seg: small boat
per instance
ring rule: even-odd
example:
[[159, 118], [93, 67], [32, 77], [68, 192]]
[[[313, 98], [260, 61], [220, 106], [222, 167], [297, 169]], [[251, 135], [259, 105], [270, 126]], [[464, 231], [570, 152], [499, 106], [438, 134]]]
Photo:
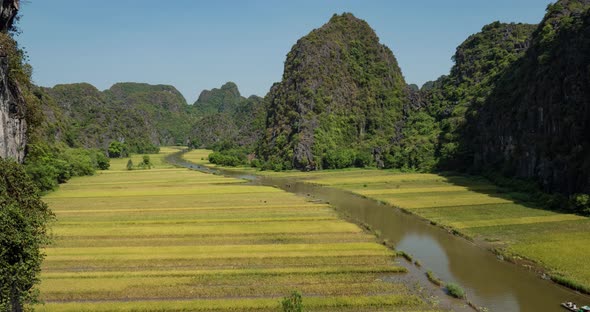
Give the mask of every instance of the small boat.
[[561, 306], [570, 311], [574, 312], [578, 312], [578, 308], [575, 303], [571, 302], [563, 302], [565, 303], [561, 303]]
[[571, 302], [563, 302], [565, 303], [561, 303], [561, 306], [570, 311], [575, 312], [590, 312], [590, 306], [586, 306], [578, 307], [577, 306], [575, 303]]

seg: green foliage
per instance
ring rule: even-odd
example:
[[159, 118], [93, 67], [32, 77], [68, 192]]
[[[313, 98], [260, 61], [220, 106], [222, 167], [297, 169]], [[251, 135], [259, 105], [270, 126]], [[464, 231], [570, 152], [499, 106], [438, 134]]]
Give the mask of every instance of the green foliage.
[[40, 144], [29, 144], [27, 157], [25, 161], [25, 170], [32, 178], [37, 187], [43, 191], [47, 191], [55, 189], [59, 183], [63, 183], [75, 176], [93, 175], [98, 168], [104, 170], [109, 168], [110, 164], [109, 160], [102, 151], [94, 149], [89, 149], [69, 148], [62, 145], [57, 145], [51, 146], [47, 144], [38, 143]]
[[132, 160], [130, 159], [129, 159], [126, 165], [127, 170], [132, 170], [134, 169], [134, 165]]
[[465, 292], [462, 287], [454, 283], [449, 283], [445, 285], [446, 287], [446, 289], [449, 295], [456, 298], [463, 299], [465, 298]]
[[590, 195], [588, 194], [574, 194], [571, 198], [571, 203], [573, 210], [580, 213], [584, 215], [590, 216]]
[[151, 169], [153, 166], [149, 155], [143, 155], [142, 157], [142, 161], [138, 166], [139, 169]]
[[[287, 57], [282, 82], [274, 85], [267, 96], [268, 110], [264, 133], [256, 152], [265, 162], [268, 169], [277, 170], [295, 168], [309, 170], [325, 168], [341, 168], [355, 165], [364, 166], [374, 163], [365, 157], [375, 148], [387, 149], [399, 134], [395, 124], [401, 121], [404, 102], [406, 85], [396, 60], [391, 51], [380, 43], [378, 38], [368, 24], [349, 13], [334, 15], [327, 24], [311, 32], [296, 43]], [[357, 165], [356, 155], [362, 153]]]
[[262, 163], [258, 160], [251, 164], [252, 153], [253, 154], [251, 146], [243, 146], [230, 139], [226, 139], [212, 145], [211, 147], [214, 151], [208, 158], [210, 163], [225, 166], [233, 166], [231, 167], [246, 165], [250, 162], [250, 165], [254, 167], [261, 167]]
[[[588, 102], [590, 98], [590, 67], [590, 5], [587, 1], [563, 0], [549, 7], [546, 15], [532, 35], [529, 49], [516, 61], [511, 63], [496, 79], [495, 87], [480, 105], [469, 107], [465, 114], [466, 122], [462, 144], [466, 153], [465, 161], [472, 164], [475, 173], [487, 170], [499, 172], [505, 176], [535, 180], [543, 191], [565, 194], [589, 193], [590, 187], [590, 165], [589, 156], [590, 144], [588, 140], [590, 113]], [[568, 209], [582, 214], [585, 209], [572, 203]], [[555, 206], [567, 209], [563, 204]], [[567, 203], [566, 197], [561, 203]]]
[[52, 88], [39, 89], [36, 93], [38, 101], [43, 103], [46, 121], [36, 129], [37, 135], [42, 141], [61, 142], [71, 147], [90, 147], [108, 150], [113, 141], [124, 142], [124, 148], [109, 154], [110, 157], [124, 157], [131, 153], [157, 153], [160, 144], [185, 144], [193, 118], [189, 111], [189, 107], [183, 97], [174, 87], [162, 85], [152, 85], [137, 83], [117, 83], [108, 90], [101, 92], [91, 85], [84, 83], [73, 84], [57, 85]]
[[97, 169], [104, 170], [108, 170], [110, 167], [110, 161], [108, 157], [103, 153], [101, 152], [97, 152], [96, 155], [96, 159]]
[[[215, 107], [219, 106], [219, 109], [209, 113], [201, 112], [197, 116], [198, 120], [192, 127], [190, 134], [191, 141], [190, 146], [197, 148], [207, 148], [217, 150], [217, 146], [224, 144], [229, 144], [233, 146], [247, 148], [253, 150], [255, 144], [261, 136], [264, 128], [264, 122], [266, 114], [265, 105], [263, 99], [256, 96], [252, 96], [246, 99], [240, 96], [238, 91], [237, 97], [224, 98], [220, 99], [221, 102], [214, 104]], [[211, 96], [214, 97], [218, 89], [214, 89]]]
[[340, 150], [332, 149], [328, 150], [323, 158], [323, 169], [338, 169], [350, 167], [354, 164], [355, 158], [355, 154], [354, 150], [348, 149], [342, 149]]
[[287, 312], [300, 312], [304, 311], [303, 307], [302, 298], [301, 294], [297, 291], [294, 291], [290, 296], [284, 297], [282, 301], [281, 302], [282, 311]]
[[502, 73], [524, 54], [532, 33], [536, 26], [525, 24], [506, 24], [495, 22], [483, 27], [481, 32], [471, 36], [458, 47], [453, 59], [455, 63], [449, 75], [440, 77], [437, 81], [426, 84], [423, 88], [430, 103], [428, 107], [428, 113], [435, 118], [439, 138], [428, 140], [426, 150], [421, 152], [427, 153], [426, 167], [440, 167], [444, 169], [465, 167], [469, 153], [464, 144], [466, 133], [465, 127], [468, 109], [478, 110], [495, 87]]
[[34, 183], [21, 166], [9, 160], [0, 159], [0, 218], [0, 311], [21, 311], [28, 305], [37, 302], [37, 293], [33, 288], [39, 281], [39, 275], [43, 258], [41, 248], [49, 242], [49, 237], [47, 231], [47, 223], [53, 218], [53, 214], [41, 200]]
[[436, 145], [438, 142], [438, 138], [440, 131], [434, 118], [422, 110], [418, 110], [409, 115], [402, 131], [403, 138], [398, 145], [393, 146], [390, 150], [388, 155], [386, 155], [384, 166], [387, 168], [399, 168], [404, 170], [421, 171], [430, 171], [436, 167], [438, 160], [435, 155]]
[[128, 155], [127, 148], [125, 144], [119, 141], [113, 141], [109, 144], [108, 153], [109, 157], [112, 158], [118, 158], [127, 157]]
[[432, 271], [428, 270], [426, 273], [426, 275], [429, 281], [438, 286], [443, 286], [444, 284], [444, 283], [439, 277], [435, 275]]
[[211, 90], [206, 90], [202, 91], [197, 101], [192, 105], [192, 109], [195, 114], [199, 116], [203, 116], [230, 111], [234, 111], [239, 104], [246, 99], [241, 96], [236, 84], [232, 82], [226, 82], [220, 89], [215, 88]]
[[236, 154], [229, 152], [230, 153], [214, 152], [210, 154], [208, 158], [209, 162], [215, 164], [223, 166], [231, 166], [233, 167], [245, 164], [245, 163], [244, 159], [239, 158]]

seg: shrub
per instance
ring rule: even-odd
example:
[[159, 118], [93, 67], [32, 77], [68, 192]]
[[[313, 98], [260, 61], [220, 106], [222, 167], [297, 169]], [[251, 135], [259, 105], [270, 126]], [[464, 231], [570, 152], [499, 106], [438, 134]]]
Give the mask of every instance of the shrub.
[[582, 214], [586, 215], [590, 215], [590, 195], [588, 194], [573, 194], [570, 201], [573, 207], [573, 210]]
[[446, 288], [449, 295], [456, 298], [463, 299], [465, 298], [465, 293], [462, 287], [454, 283], [448, 283], [447, 285], [446, 283]]
[[133, 161], [130, 159], [129, 159], [126, 166], [127, 170], [133, 170], [134, 166]]
[[34, 182], [41, 191], [46, 191], [55, 189], [59, 183], [64, 183], [74, 176], [93, 175], [97, 169], [108, 169], [110, 164], [108, 159], [100, 150], [71, 148], [60, 146], [55, 146], [51, 147], [44, 144], [32, 144], [28, 146], [28, 153], [25, 162], [25, 171], [32, 177]]
[[284, 297], [282, 301], [281, 302], [282, 310], [285, 312], [302, 312], [303, 310], [302, 297], [300, 293], [296, 291], [294, 291], [290, 296]]
[[225, 166], [230, 166], [234, 167], [243, 164], [243, 162], [237, 157], [236, 156], [223, 154], [222, 152], [214, 152], [209, 155], [209, 162], [215, 164]]
[[339, 150], [337, 149], [327, 151], [322, 159], [323, 161], [323, 168], [328, 169], [340, 169], [350, 167], [354, 164], [355, 160], [355, 151], [348, 149]]
[[96, 154], [96, 161], [98, 169], [103, 170], [108, 170], [110, 167], [110, 161], [108, 157], [103, 153], [99, 151]]

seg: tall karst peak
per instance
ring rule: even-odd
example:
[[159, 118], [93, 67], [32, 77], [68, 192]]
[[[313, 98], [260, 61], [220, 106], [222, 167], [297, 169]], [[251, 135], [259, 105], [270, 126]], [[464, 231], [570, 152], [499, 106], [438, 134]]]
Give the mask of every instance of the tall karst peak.
[[272, 87], [267, 97], [269, 108], [266, 124], [267, 129], [258, 153], [276, 169], [285, 168], [313, 169], [334, 167], [331, 159], [338, 158], [340, 154], [374, 154], [375, 150], [385, 150], [395, 141], [398, 125], [402, 118], [402, 108], [406, 100], [406, 84], [393, 54], [390, 49], [380, 43], [376, 34], [366, 22], [348, 13], [332, 16], [329, 22], [298, 40], [287, 55], [282, 81]]

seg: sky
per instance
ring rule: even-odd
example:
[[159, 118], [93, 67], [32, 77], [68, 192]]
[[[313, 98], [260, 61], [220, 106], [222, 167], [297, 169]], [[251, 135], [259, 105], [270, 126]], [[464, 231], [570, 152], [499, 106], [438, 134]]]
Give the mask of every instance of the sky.
[[483, 26], [497, 20], [506, 22], [539, 23], [550, 0], [309, 0], [290, 1], [268, 0], [175, 0], [171, 1], [153, 0], [22, 0], [19, 43], [26, 50], [34, 70], [33, 79], [36, 84], [49, 87], [62, 83], [89, 82], [102, 91], [117, 82], [129, 81], [173, 85], [182, 93], [190, 104], [194, 102], [202, 90], [218, 87], [229, 80], [235, 82], [243, 95], [265, 95], [273, 83], [281, 80], [286, 55], [299, 38], [324, 25], [334, 13], [350, 12], [369, 23], [384, 44], [393, 50], [407, 82], [420, 85], [448, 73], [453, 64], [451, 58], [457, 46], [470, 35], [480, 31]]

